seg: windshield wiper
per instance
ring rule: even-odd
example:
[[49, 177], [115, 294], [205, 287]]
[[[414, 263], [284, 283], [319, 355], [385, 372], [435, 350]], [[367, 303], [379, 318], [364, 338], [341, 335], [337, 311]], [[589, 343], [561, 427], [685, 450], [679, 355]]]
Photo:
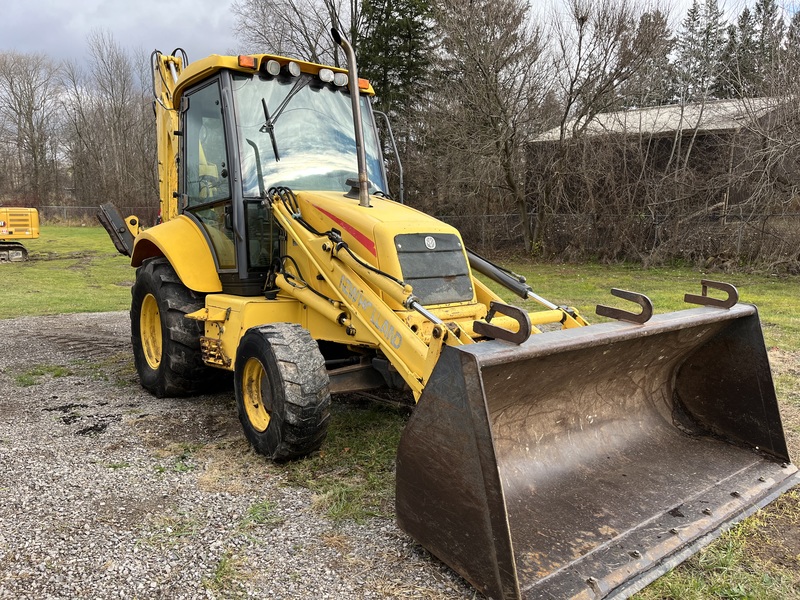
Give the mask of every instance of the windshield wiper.
[[280, 161], [274, 129], [274, 120], [270, 118], [269, 112], [265, 98], [262, 98], [262, 104], [265, 117], [265, 122], [262, 126], [259, 131], [263, 133], [267, 132], [270, 136], [274, 155], [276, 161]]
[[263, 133], [269, 133], [271, 140], [274, 154], [276, 161], [280, 161], [274, 130], [274, 126], [281, 114], [292, 98], [304, 87], [310, 82], [310, 79], [305, 77], [297, 80], [287, 95], [277, 109], [271, 118], [269, 112], [267, 105], [266, 99], [262, 97], [262, 105], [265, 116], [265, 122], [259, 130]]

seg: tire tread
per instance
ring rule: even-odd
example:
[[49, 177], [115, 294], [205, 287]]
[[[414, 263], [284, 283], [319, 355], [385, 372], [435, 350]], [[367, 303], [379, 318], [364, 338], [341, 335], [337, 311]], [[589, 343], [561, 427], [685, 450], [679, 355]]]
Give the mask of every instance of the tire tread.
[[167, 329], [163, 332], [165, 355], [156, 377], [148, 376], [141, 370], [149, 370], [142, 356], [137, 356], [137, 367], [142, 385], [157, 397], [176, 397], [197, 395], [208, 390], [218, 375], [215, 370], [203, 363], [199, 340], [203, 333], [203, 326], [201, 322], [185, 318], [186, 314], [204, 307], [204, 295], [189, 289], [182, 284], [177, 274], [166, 258], [158, 257], [144, 262], [137, 270], [136, 283], [132, 291], [134, 298], [131, 310], [131, 338], [135, 354], [141, 345], [135, 312], [139, 308], [136, 303], [137, 285], [152, 285], [152, 292], [161, 306], [166, 305], [167, 313], [162, 317]]
[[[273, 447], [265, 444], [266, 436], [258, 433], [250, 427], [239, 397], [240, 379], [237, 374], [236, 380], [239, 415], [248, 438], [257, 451], [277, 461], [284, 461], [305, 456], [319, 449], [326, 437], [330, 415], [330, 394], [328, 390], [329, 383], [324, 361], [317, 344], [305, 329], [295, 323], [275, 323], [255, 327], [249, 330], [245, 336], [261, 336], [272, 354], [281, 380], [274, 383], [283, 390], [283, 415], [274, 415], [269, 427], [280, 426], [279, 442]], [[241, 358], [237, 355], [237, 366]]]

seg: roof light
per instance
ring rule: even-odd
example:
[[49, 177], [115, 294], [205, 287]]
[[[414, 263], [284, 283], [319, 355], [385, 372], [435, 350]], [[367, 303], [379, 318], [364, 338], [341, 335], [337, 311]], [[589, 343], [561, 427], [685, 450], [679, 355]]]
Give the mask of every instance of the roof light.
[[331, 69], [324, 68], [320, 70], [318, 75], [319, 79], [325, 83], [329, 83], [333, 82], [335, 78], [334, 73]]
[[256, 64], [256, 57], [249, 55], [239, 55], [238, 60], [239, 67], [255, 69], [257, 65]]
[[358, 81], [358, 86], [360, 90], [368, 90], [370, 87], [370, 83], [367, 79], [359, 78]]
[[291, 60], [286, 66], [289, 73], [292, 77], [297, 77], [301, 74], [301, 70], [299, 64]]
[[348, 82], [348, 74], [341, 72], [336, 72], [334, 75], [334, 84], [339, 87], [347, 86]]
[[279, 62], [273, 59], [267, 60], [262, 60], [260, 70], [274, 77], [280, 74], [281, 66]]

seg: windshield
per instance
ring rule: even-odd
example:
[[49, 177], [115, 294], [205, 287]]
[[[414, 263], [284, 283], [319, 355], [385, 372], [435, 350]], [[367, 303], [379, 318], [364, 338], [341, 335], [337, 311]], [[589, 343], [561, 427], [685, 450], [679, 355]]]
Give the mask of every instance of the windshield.
[[[300, 78], [284, 79], [266, 79], [237, 75], [233, 78], [244, 193], [245, 197], [261, 197], [262, 191], [274, 186], [286, 186], [296, 190], [349, 191], [347, 179], [358, 179], [356, 147], [350, 96], [340, 89], [305, 79], [314, 77], [303, 73]], [[366, 97], [361, 97], [368, 177], [372, 185], [370, 192], [386, 190], [377, 137]], [[264, 181], [259, 182], [259, 161]]]

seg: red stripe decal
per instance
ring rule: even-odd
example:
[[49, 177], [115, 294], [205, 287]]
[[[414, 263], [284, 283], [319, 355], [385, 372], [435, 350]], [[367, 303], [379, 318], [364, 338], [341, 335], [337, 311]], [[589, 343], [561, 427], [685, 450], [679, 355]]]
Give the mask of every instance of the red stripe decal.
[[377, 257], [377, 254], [374, 241], [370, 239], [361, 232], [346, 222], [316, 205], [313, 206], [330, 219], [340, 226], [353, 237], [368, 251], [373, 255]]

